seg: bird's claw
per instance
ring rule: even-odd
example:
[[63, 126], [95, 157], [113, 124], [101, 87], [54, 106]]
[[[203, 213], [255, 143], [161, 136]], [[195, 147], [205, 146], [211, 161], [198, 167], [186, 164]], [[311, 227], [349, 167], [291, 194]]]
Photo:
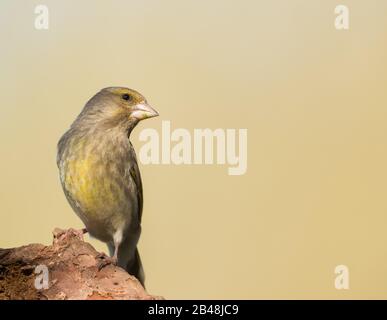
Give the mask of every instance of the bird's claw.
[[97, 261], [97, 265], [98, 271], [99, 271], [108, 265], [112, 265], [116, 266], [117, 264], [117, 258], [107, 256], [105, 253], [101, 252], [95, 257]]
[[82, 228], [82, 229], [77, 230], [79, 229], [74, 230], [74, 232], [83, 242], [84, 240], [84, 234], [86, 234], [88, 232], [86, 228]]
[[59, 241], [64, 241], [70, 239], [77, 238], [80, 240], [84, 241], [84, 234], [88, 232], [86, 228], [80, 229], [81, 230], [71, 228], [69, 229], [64, 230], [57, 228], [55, 228], [53, 232], [54, 239], [54, 243], [61, 242]]

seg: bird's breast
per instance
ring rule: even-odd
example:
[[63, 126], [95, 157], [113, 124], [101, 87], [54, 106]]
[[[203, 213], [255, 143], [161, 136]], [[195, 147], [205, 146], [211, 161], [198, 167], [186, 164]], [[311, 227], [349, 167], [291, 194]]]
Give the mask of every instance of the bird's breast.
[[131, 181], [129, 172], [134, 160], [130, 159], [129, 142], [103, 138], [97, 139], [95, 137], [91, 140], [85, 139], [79, 139], [70, 143], [60, 164], [61, 178], [64, 189], [67, 196], [74, 209], [84, 222], [85, 224], [100, 225], [104, 225], [104, 228], [124, 223], [128, 223], [137, 207], [136, 198], [133, 196], [135, 192], [135, 187]]

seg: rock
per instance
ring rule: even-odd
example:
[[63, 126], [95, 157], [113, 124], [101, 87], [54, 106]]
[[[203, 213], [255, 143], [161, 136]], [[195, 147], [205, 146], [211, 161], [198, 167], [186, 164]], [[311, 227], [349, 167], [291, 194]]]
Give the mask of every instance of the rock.
[[127, 273], [124, 269], [110, 264], [98, 271], [98, 253], [90, 244], [83, 241], [83, 232], [72, 229], [67, 230], [55, 229], [53, 233], [54, 237], [53, 244], [47, 247], [41, 244], [33, 244], [11, 249], [0, 249], [0, 299], [59, 300], [73, 299], [80, 300], [158, 300], [163, 298], [148, 294], [137, 279]]

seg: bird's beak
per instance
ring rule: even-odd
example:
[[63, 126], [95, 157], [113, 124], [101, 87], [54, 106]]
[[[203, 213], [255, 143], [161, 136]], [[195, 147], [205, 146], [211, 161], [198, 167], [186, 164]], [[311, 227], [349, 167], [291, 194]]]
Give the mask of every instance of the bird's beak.
[[138, 104], [132, 109], [131, 116], [139, 120], [147, 119], [148, 118], [155, 117], [159, 115], [157, 111], [150, 106], [150, 105], [145, 102], [143, 103]]

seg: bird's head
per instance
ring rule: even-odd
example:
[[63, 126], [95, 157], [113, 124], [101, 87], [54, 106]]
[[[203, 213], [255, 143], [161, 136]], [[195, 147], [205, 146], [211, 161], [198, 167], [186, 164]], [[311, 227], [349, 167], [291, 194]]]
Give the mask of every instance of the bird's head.
[[121, 125], [133, 127], [141, 120], [158, 116], [158, 112], [149, 105], [144, 96], [135, 90], [123, 87], [109, 87], [103, 89], [90, 99], [77, 119], [81, 122], [86, 122], [90, 124], [104, 124], [110, 126]]
[[143, 120], [149, 118], [159, 116], [158, 112], [149, 105], [146, 100], [145, 97], [135, 90], [123, 87], [107, 87], [109, 88], [102, 89], [100, 93], [108, 99], [110, 99], [112, 104], [118, 107], [116, 112], [125, 116], [130, 119], [139, 120]]

